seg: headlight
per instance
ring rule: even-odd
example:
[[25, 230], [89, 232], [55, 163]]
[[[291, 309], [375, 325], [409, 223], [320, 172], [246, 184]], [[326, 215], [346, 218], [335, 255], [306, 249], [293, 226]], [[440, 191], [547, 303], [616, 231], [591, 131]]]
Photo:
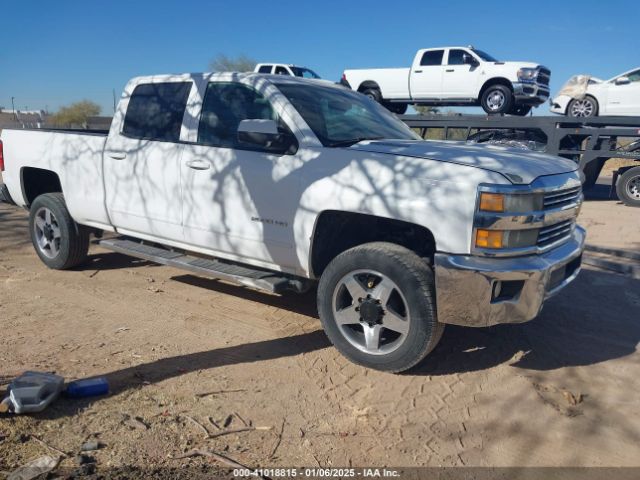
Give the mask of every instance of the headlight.
[[537, 75], [537, 69], [533, 68], [521, 68], [520, 70], [519, 68], [517, 75], [519, 80], [521, 81], [530, 82], [534, 80]]
[[479, 210], [485, 212], [507, 212], [515, 214], [543, 210], [543, 196], [539, 194], [509, 194], [481, 192], [479, 202]]

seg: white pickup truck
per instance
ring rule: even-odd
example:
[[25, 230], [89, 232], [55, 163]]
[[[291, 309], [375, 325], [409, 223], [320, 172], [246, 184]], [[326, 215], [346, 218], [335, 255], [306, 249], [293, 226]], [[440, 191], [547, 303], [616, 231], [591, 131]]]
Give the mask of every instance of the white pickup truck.
[[544, 103], [549, 97], [550, 70], [536, 63], [524, 62], [501, 62], [484, 52], [470, 47], [443, 47], [418, 50], [410, 68], [361, 69], [345, 70], [341, 80], [342, 84], [364, 94], [381, 103], [395, 113], [404, 114], [409, 104], [440, 106], [481, 106], [487, 114], [527, 115], [532, 107]]
[[102, 247], [193, 272], [276, 293], [307, 290], [317, 284], [318, 315], [329, 338], [347, 358], [369, 367], [396, 372], [415, 366], [438, 344], [445, 323], [476, 327], [529, 321], [539, 313], [545, 300], [571, 282], [579, 272], [585, 234], [575, 221], [582, 202], [581, 179], [575, 163], [565, 159], [496, 146], [424, 141], [389, 112], [363, 95], [325, 82], [285, 76], [236, 73], [141, 77], [128, 82], [108, 132], [3, 130], [0, 145], [0, 167], [3, 171], [2, 200], [29, 209], [31, 239], [41, 260], [52, 269], [69, 269], [86, 260], [91, 234]]

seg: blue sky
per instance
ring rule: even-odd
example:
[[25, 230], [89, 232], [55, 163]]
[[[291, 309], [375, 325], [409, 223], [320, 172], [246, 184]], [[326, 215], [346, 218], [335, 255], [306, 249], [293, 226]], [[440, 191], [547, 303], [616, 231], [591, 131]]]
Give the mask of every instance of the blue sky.
[[[231, 56], [245, 54], [259, 61], [280, 61], [308, 66], [327, 79], [338, 80], [344, 68], [408, 66], [417, 48], [472, 44], [502, 60], [538, 61], [552, 69], [552, 92], [556, 91], [569, 76], [583, 72], [607, 78], [640, 64], [640, 0], [534, 1], [386, 1], [258, 1], [248, 0], [227, 2], [174, 0], [134, 1], [67, 1], [3, 0], [1, 9], [0, 46], [0, 105], [10, 109], [12, 95], [16, 100], [16, 108], [38, 109], [47, 107], [51, 111], [76, 100], [89, 99], [101, 104], [104, 115], [112, 112], [112, 88], [118, 95], [129, 77], [148, 74], [207, 71], [211, 59], [221, 52]], [[537, 111], [546, 114], [546, 106]]]

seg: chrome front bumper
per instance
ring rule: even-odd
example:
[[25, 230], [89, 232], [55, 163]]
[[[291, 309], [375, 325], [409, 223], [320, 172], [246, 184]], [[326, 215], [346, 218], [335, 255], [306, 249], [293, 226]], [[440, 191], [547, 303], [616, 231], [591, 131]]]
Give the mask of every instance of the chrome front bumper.
[[467, 255], [454, 255], [439, 253], [435, 255], [436, 292], [438, 320], [443, 323], [477, 327], [482, 327], [505, 323], [522, 323], [535, 318], [541, 310], [545, 300], [559, 291], [575, 279], [579, 272], [586, 231], [577, 225], [570, 239], [562, 245], [541, 255], [505, 258], [491, 258]]
[[538, 105], [547, 101], [550, 95], [550, 92], [548, 87], [534, 83], [515, 82], [513, 85], [513, 93], [517, 103], [531, 105]]

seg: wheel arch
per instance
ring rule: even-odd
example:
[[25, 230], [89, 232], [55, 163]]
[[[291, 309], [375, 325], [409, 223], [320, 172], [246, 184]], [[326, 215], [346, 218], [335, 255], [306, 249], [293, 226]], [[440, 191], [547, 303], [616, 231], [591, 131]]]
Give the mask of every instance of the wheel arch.
[[38, 196], [47, 193], [62, 193], [62, 188], [60, 179], [57, 173], [50, 170], [32, 167], [22, 167], [20, 171], [20, 179], [23, 198], [28, 208]]
[[422, 257], [432, 261], [436, 250], [436, 244], [434, 236], [430, 229], [421, 225], [391, 218], [367, 214], [336, 210], [324, 210], [317, 216], [311, 237], [309, 259], [309, 273], [312, 278], [319, 278], [331, 260], [341, 253], [356, 246], [376, 241], [383, 241], [393, 243], [407, 248]]
[[380, 91], [381, 91], [381, 89], [379, 85], [376, 81], [370, 80], [366, 80], [362, 82], [359, 84], [357, 91], [361, 93], [366, 90], [369, 89], [376, 89]]
[[490, 87], [494, 85], [503, 85], [509, 88], [513, 94], [513, 85], [511, 81], [504, 77], [492, 77], [484, 82], [479, 92], [478, 97], [478, 101], [480, 101], [485, 91]]

